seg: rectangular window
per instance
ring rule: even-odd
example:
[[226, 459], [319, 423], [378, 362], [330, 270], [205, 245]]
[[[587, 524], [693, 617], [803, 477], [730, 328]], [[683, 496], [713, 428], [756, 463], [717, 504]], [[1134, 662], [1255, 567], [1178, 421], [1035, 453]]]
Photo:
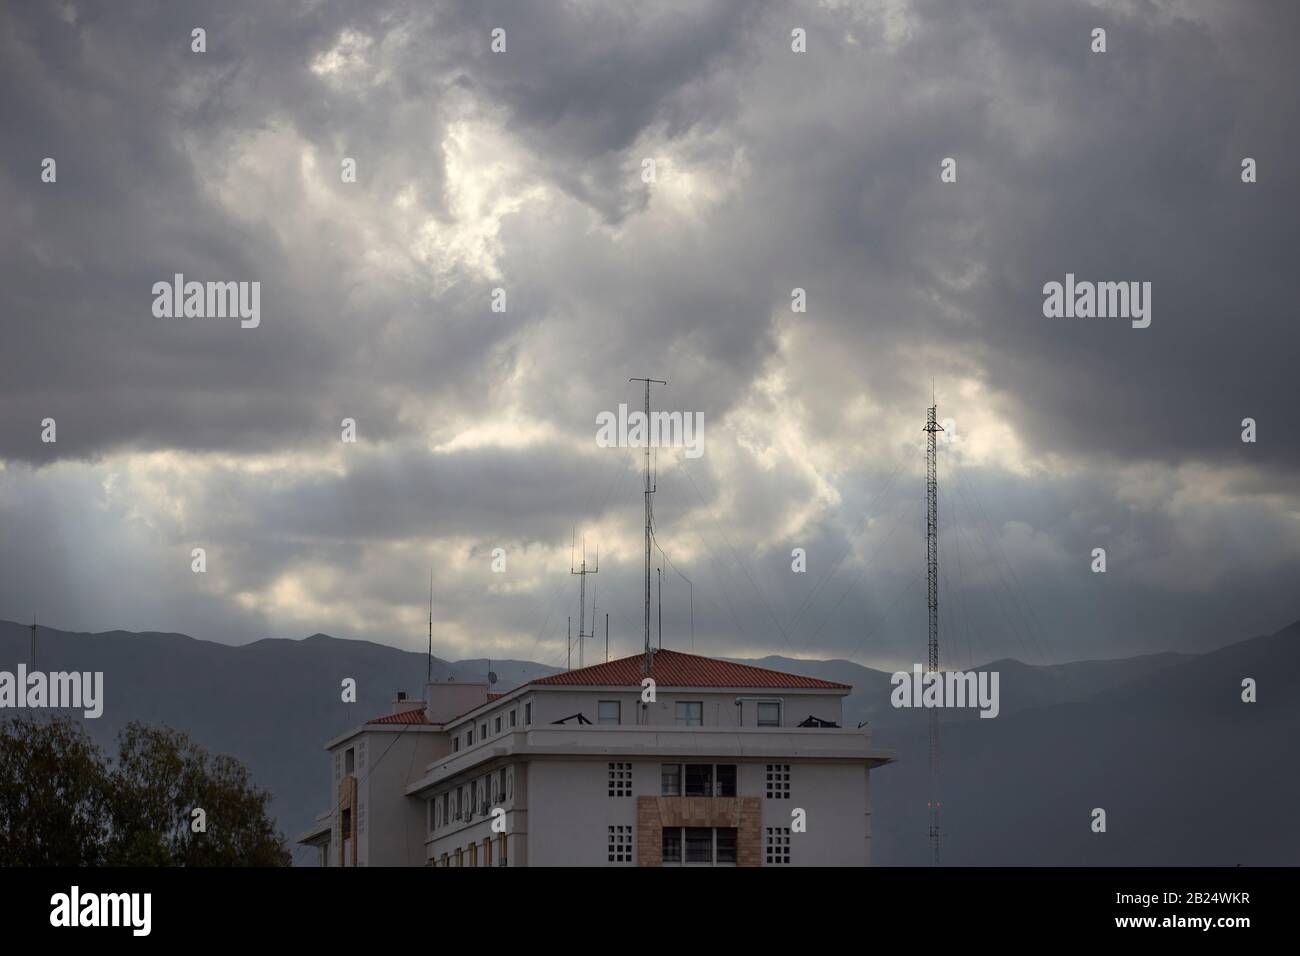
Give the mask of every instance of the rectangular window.
[[504, 768], [498, 772], [497, 795], [497, 802], [504, 803], [506, 799], [506, 784], [505, 786], [506, 772]]
[[524, 719], [525, 725], [530, 725], [532, 721], [532, 704], [530, 702], [525, 704], [525, 715]]
[[466, 745], [468, 746], [473, 744], [474, 740], [474, 730], [472, 726], [467, 729], [466, 734]]
[[765, 832], [766, 836], [766, 843], [765, 862], [769, 865], [790, 864], [790, 827], [768, 827]]
[[494, 733], [500, 733], [502, 729], [502, 719], [500, 715], [495, 717], [494, 728]]
[[665, 828], [662, 832], [662, 862], [667, 863], [682, 863], [682, 831], [678, 828]]
[[617, 825], [608, 827], [608, 863], [633, 863], [632, 852], [632, 826]]
[[675, 725], [680, 726], [702, 726], [702, 713], [703, 703], [699, 701], [677, 701], [675, 707]]
[[668, 796], [681, 796], [681, 764], [662, 764], [661, 769], [661, 795]]
[[509, 713], [509, 727], [514, 728], [517, 724], [517, 710], [513, 709]]
[[739, 831], [735, 828], [681, 827], [671, 827], [662, 830], [661, 855], [662, 863], [666, 865], [702, 865], [725, 866], [736, 865], [738, 861], [737, 843]]
[[736, 797], [736, 782], [737, 770], [736, 765], [716, 765], [716, 795], [722, 797]]
[[485, 740], [488, 735], [488, 726], [487, 722], [481, 723], [480, 734], [480, 740]]
[[453, 752], [458, 752], [460, 749], [460, 735], [455, 735], [452, 740], [453, 744]]
[[345, 753], [345, 773], [349, 775], [354, 774], [355, 768], [355, 753], [353, 748], [348, 748]]
[[758, 727], [777, 727], [781, 726], [781, 721], [780, 704], [777, 702], [760, 702], [757, 706]]
[[686, 764], [685, 769], [685, 784], [684, 795], [689, 797], [694, 796], [713, 796], [712, 778], [713, 774], [713, 766], [709, 764]]
[[766, 798], [771, 799], [790, 799], [790, 765], [776, 764], [767, 764], [765, 776], [766, 784]]
[[709, 828], [701, 828], [687, 827], [685, 831], [685, 863], [713, 863], [713, 830]]
[[498, 842], [499, 846], [499, 853], [498, 866], [504, 867], [508, 865], [507, 852], [507, 834], [503, 833], [500, 837]]
[[717, 828], [715, 832], [716, 836], [716, 862], [720, 864], [735, 864], [737, 860], [737, 828]]
[[442, 795], [442, 818], [445, 823], [450, 824], [451, 819], [450, 812], [450, 790]]
[[608, 767], [608, 797], [630, 797], [632, 793], [632, 763], [618, 762], [609, 762]]
[[616, 725], [621, 723], [621, 703], [618, 701], [598, 701], [598, 724], [614, 724]]

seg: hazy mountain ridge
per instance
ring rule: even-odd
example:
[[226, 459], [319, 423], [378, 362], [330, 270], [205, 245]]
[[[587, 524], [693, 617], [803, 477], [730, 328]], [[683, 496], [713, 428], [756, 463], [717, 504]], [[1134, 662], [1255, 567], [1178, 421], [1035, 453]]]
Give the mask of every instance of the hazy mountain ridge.
[[[178, 634], [113, 631], [93, 634], [64, 632], [43, 627], [38, 628], [38, 670], [104, 671], [105, 710], [101, 719], [84, 721], [91, 735], [102, 747], [111, 744], [120, 728], [133, 719], [166, 724], [188, 733], [209, 750], [234, 755], [248, 765], [255, 781], [273, 793], [272, 811], [291, 840], [329, 803], [329, 768], [322, 748], [326, 741], [372, 717], [387, 714], [399, 689], [415, 696], [423, 693], [427, 655], [365, 641], [342, 640], [318, 633], [302, 640], [265, 639], [243, 645], [227, 645]], [[0, 669], [12, 670], [30, 657], [30, 625], [0, 621]], [[432, 674], [436, 680], [486, 681], [487, 662], [481, 659], [451, 662], [434, 657]], [[522, 661], [491, 661], [502, 691], [555, 669]], [[346, 704], [341, 701], [341, 681], [347, 676], [357, 681], [357, 703]]]
[[[1038, 667], [1007, 659], [984, 666], [1001, 672], [1001, 715], [992, 721], [971, 713], [941, 713], [942, 862], [953, 864], [1292, 864], [1300, 862], [1300, 825], [1278, 810], [1300, 799], [1300, 773], [1289, 758], [1300, 727], [1300, 629], [1300, 622], [1267, 637], [1252, 638], [1202, 655], [1162, 654]], [[269, 639], [233, 646], [165, 633], [69, 633], [40, 628], [37, 660], [40, 670], [104, 670], [106, 706], [103, 719], [86, 722], [94, 739], [106, 745], [131, 718], [183, 729], [210, 750], [233, 754], [248, 764], [256, 781], [274, 794], [273, 811], [291, 840], [328, 804], [329, 769], [322, 748], [328, 739], [388, 710], [397, 689], [419, 694], [425, 677], [425, 654], [319, 634], [300, 640]], [[849, 662], [767, 657], [743, 662], [853, 684], [844, 724], [868, 719], [877, 743], [898, 752], [899, 761], [873, 775], [874, 860], [878, 865], [926, 863], [927, 712], [895, 709], [889, 705], [889, 674]], [[0, 621], [0, 670], [28, 658], [30, 633], [27, 625]], [[500, 691], [556, 670], [526, 661], [491, 661]], [[435, 679], [484, 680], [486, 660], [450, 662], [434, 658]], [[1259, 681], [1259, 703], [1242, 704], [1239, 685], [1245, 676]], [[357, 679], [358, 704], [343, 704], [338, 693], [344, 676]], [[1108, 810], [1108, 833], [1094, 835], [1089, 826], [1094, 806]]]

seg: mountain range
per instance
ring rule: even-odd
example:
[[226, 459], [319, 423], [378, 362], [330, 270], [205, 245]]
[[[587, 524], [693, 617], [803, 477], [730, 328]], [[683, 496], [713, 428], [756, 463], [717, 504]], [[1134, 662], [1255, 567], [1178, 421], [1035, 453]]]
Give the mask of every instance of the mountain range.
[[[1000, 715], [980, 720], [975, 711], [941, 711], [939, 736], [940, 862], [949, 865], [1293, 865], [1300, 862], [1300, 826], [1285, 809], [1300, 802], [1300, 693], [1300, 627], [1300, 621], [1271, 635], [1246, 639], [1202, 655], [1167, 653], [1112, 660], [1034, 666], [1008, 658], [976, 669], [1000, 673]], [[306, 828], [328, 801], [329, 769], [322, 745], [364, 719], [386, 713], [397, 690], [420, 694], [426, 671], [425, 654], [319, 634], [300, 640], [268, 639], [237, 647], [171, 633], [73, 633], [39, 628], [38, 669], [104, 671], [107, 702], [103, 718], [84, 722], [94, 740], [108, 748], [128, 720], [163, 723], [184, 731], [211, 751], [231, 754], [247, 764], [256, 782], [273, 793], [272, 811], [288, 839]], [[928, 862], [928, 712], [890, 706], [890, 674], [846, 661], [769, 657], [741, 662], [847, 683], [854, 688], [845, 705], [845, 725], [867, 722], [878, 745], [896, 752], [898, 761], [872, 774], [873, 862], [877, 865], [922, 865]], [[30, 626], [0, 620], [0, 669], [12, 670], [29, 655]], [[503, 691], [556, 669], [525, 661], [490, 661]], [[488, 661], [433, 659], [434, 679], [485, 680]], [[352, 705], [339, 699], [342, 677], [356, 678], [359, 699]], [[1256, 680], [1258, 701], [1242, 702], [1242, 679]], [[1106, 832], [1093, 832], [1093, 810], [1106, 811]], [[311, 858], [295, 846], [296, 862]]]

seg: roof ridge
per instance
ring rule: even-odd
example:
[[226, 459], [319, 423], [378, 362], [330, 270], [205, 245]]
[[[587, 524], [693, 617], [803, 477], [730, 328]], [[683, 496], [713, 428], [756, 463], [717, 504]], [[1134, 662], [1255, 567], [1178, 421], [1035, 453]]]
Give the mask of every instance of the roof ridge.
[[[819, 689], [852, 690], [851, 685], [724, 659], [669, 649], [652, 649], [652, 654], [660, 657], [660, 675], [652, 674], [660, 685], [668, 686], [735, 687], [766, 687], [792, 689]], [[549, 686], [617, 685], [638, 686], [645, 675], [641, 663], [644, 655], [639, 653], [612, 660], [529, 680], [528, 685]]]

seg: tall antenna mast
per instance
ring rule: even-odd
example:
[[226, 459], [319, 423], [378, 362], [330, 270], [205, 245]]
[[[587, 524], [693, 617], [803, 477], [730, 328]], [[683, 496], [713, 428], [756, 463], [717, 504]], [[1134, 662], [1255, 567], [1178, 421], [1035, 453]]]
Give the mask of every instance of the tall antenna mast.
[[658, 624], [658, 648], [662, 651], [662, 568], [656, 568], [658, 576], [658, 610], [657, 614]]
[[428, 647], [427, 666], [426, 683], [432, 683], [432, 615], [433, 593], [433, 569], [431, 565], [430, 578], [429, 605], [428, 626]]
[[[571, 574], [580, 576], [580, 618], [578, 635], [579, 667], [585, 666], [584, 643], [584, 638], [594, 637], [594, 606], [593, 610], [593, 633], [589, 634], [585, 633], [585, 581], [587, 574], [598, 574], [598, 551], [597, 549], [596, 566], [588, 569], [585, 555], [585, 534], [582, 543], [583, 554], [581, 563], [578, 569], [574, 569], [572, 555], [572, 541], [571, 545]], [[593, 601], [594, 599], [594, 586], [593, 588]]]
[[[928, 409], [926, 425], [923, 430], [927, 433], [927, 552], [928, 610], [928, 651], [927, 672], [936, 674], [935, 680], [939, 680], [938, 616], [937, 433], [944, 430], [937, 422], [937, 404], [932, 404]], [[938, 797], [937, 793], [938, 769], [938, 741], [937, 708], [931, 708], [929, 712], [930, 799], [928, 804], [929, 812], [929, 836], [932, 866], [938, 864], [939, 854]]]
[[629, 381], [640, 381], [645, 383], [645, 396], [644, 405], [646, 420], [645, 477], [645, 599], [644, 603], [645, 645], [645, 674], [649, 677], [652, 667], [652, 659], [650, 637], [651, 603], [651, 584], [652, 496], [655, 490], [651, 484], [650, 459], [650, 384], [659, 384], [668, 385], [666, 381], [643, 378], [630, 378]]

